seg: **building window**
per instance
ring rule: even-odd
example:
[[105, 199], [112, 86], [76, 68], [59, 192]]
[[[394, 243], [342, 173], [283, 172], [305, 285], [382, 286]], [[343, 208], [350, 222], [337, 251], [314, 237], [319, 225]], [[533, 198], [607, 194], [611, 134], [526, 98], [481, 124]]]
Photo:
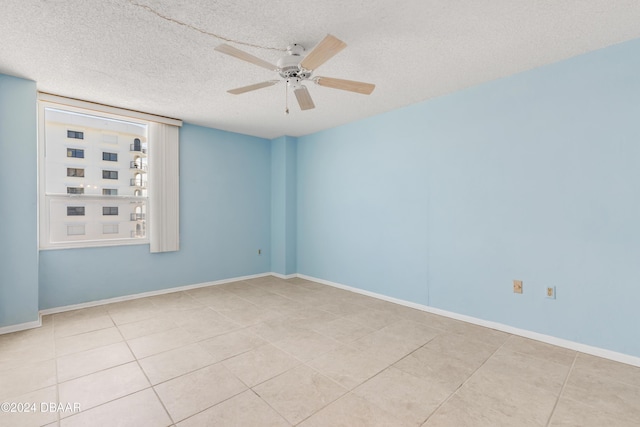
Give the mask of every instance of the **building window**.
[[84, 188], [82, 187], [67, 187], [67, 194], [84, 194]]
[[114, 207], [104, 207], [102, 208], [102, 212], [103, 216], [110, 215], [118, 215], [118, 207], [116, 206]]
[[110, 179], [117, 180], [118, 178], [118, 171], [103, 170], [102, 173], [102, 178], [105, 179]]
[[67, 216], [84, 216], [85, 214], [85, 207], [83, 206], [67, 206]]
[[67, 176], [70, 177], [84, 177], [84, 169], [80, 168], [67, 168]]
[[117, 153], [103, 152], [103, 153], [102, 159], [105, 161], [118, 161], [118, 155]]
[[85, 225], [81, 224], [79, 225], [75, 224], [73, 225], [68, 225], [67, 228], [67, 236], [70, 236], [85, 235]]
[[69, 130], [67, 130], [67, 138], [78, 139], [84, 139], [84, 132]]
[[118, 195], [118, 190], [116, 189], [102, 189], [102, 195], [109, 195], [113, 196]]
[[67, 151], [67, 157], [76, 158], [84, 158], [84, 150], [82, 149], [78, 149], [68, 148]]
[[103, 224], [103, 234], [118, 234], [119, 232], [119, 224]]

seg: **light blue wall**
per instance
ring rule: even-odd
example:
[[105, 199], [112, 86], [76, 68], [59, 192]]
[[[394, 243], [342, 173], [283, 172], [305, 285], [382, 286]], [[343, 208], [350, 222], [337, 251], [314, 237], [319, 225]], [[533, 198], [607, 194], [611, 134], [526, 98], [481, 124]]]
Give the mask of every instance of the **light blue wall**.
[[0, 327], [14, 325], [38, 320], [38, 266], [37, 235], [37, 199], [36, 195], [37, 181], [36, 88], [35, 82], [25, 80], [0, 74], [0, 279]]
[[258, 248], [268, 248], [270, 244], [270, 141], [264, 139], [186, 124], [180, 130], [180, 214], [181, 248], [178, 252], [150, 254], [148, 245], [45, 251], [40, 252], [40, 308], [43, 309], [179, 286], [261, 273], [270, 271], [269, 254], [257, 255]]
[[296, 273], [296, 186], [297, 138], [284, 136], [271, 141], [271, 272], [287, 275]]
[[[351, 124], [298, 139], [298, 272], [402, 299], [640, 357], [638, 302], [640, 293], [640, 40], [636, 40]], [[524, 279], [524, 295], [512, 294], [512, 279]], [[557, 300], [545, 299], [546, 286], [557, 286]]]

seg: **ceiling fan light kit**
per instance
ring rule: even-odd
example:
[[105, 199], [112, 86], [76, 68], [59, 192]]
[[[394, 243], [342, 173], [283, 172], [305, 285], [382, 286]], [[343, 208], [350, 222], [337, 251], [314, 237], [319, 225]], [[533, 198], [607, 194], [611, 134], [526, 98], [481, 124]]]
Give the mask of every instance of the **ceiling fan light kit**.
[[[271, 80], [229, 90], [231, 94], [237, 95], [271, 86], [281, 82], [285, 83], [285, 90], [291, 89], [295, 95], [301, 110], [308, 110], [316, 107], [306, 86], [301, 83], [305, 81], [312, 81], [320, 86], [343, 90], [368, 95], [374, 90], [375, 84], [320, 76], [312, 77], [314, 71], [346, 47], [346, 43], [329, 34], [307, 54], [303, 56], [305, 48], [298, 44], [293, 44], [287, 47], [286, 54], [279, 59], [275, 65], [234, 47], [226, 44], [219, 45], [214, 49], [220, 52], [278, 73], [282, 80]], [[284, 112], [288, 114], [288, 104]]]

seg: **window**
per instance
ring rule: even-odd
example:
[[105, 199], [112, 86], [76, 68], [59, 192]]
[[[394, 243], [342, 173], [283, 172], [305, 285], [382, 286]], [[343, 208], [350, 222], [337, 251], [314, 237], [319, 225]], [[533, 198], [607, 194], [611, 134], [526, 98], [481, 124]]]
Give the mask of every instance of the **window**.
[[103, 170], [102, 173], [102, 178], [105, 179], [112, 179], [117, 180], [118, 178], [118, 171]]
[[[136, 244], [150, 244], [150, 252], [178, 251], [178, 141], [180, 121], [41, 93], [38, 96], [38, 117], [40, 122], [38, 135], [39, 201], [39, 243], [41, 249], [48, 249]], [[147, 215], [153, 199], [157, 199], [153, 215]], [[154, 220], [153, 228], [147, 225], [148, 218]], [[152, 160], [160, 165], [160, 169], [154, 170]], [[153, 149], [148, 151], [149, 141], [154, 141]], [[151, 196], [149, 191], [158, 191]]]
[[116, 206], [114, 207], [104, 207], [102, 208], [102, 212], [103, 216], [106, 215], [118, 215], [118, 207]]
[[67, 138], [78, 139], [84, 139], [84, 132], [69, 130], [67, 130]]
[[103, 231], [102, 229], [103, 234], [118, 234], [119, 232], [119, 225], [117, 224], [103, 224]]
[[67, 194], [84, 194], [84, 188], [82, 187], [67, 187]]
[[67, 236], [72, 236], [85, 235], [85, 225], [81, 224], [77, 225], [68, 225], [67, 228]]
[[84, 150], [82, 149], [78, 149], [68, 148], [67, 151], [67, 157], [78, 158], [84, 158]]
[[67, 176], [70, 177], [84, 177], [84, 169], [80, 168], [67, 168]]
[[117, 161], [118, 159], [118, 155], [117, 153], [103, 152], [103, 157], [101, 158], [105, 161]]
[[84, 216], [85, 214], [85, 207], [83, 206], [67, 206], [67, 216]]

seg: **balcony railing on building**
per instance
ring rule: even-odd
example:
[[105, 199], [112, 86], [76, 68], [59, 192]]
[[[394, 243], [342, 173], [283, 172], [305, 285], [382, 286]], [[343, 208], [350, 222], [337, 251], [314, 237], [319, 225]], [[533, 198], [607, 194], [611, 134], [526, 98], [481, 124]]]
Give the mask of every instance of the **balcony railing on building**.
[[145, 220], [145, 213], [131, 213], [130, 215], [131, 221], [141, 221]]
[[131, 180], [130, 178], [130, 186], [135, 187], [142, 188], [146, 188], [146, 181], [141, 180], [141, 179], [132, 178]]
[[137, 152], [145, 154], [147, 153], [147, 149], [140, 146], [141, 145], [134, 144], [130, 144], [130, 152]]
[[143, 165], [139, 164], [134, 161], [131, 161], [130, 164], [130, 169], [134, 169], [143, 172], [147, 172], [147, 165]]
[[132, 230], [130, 233], [131, 238], [144, 238], [145, 236], [144, 230]]

